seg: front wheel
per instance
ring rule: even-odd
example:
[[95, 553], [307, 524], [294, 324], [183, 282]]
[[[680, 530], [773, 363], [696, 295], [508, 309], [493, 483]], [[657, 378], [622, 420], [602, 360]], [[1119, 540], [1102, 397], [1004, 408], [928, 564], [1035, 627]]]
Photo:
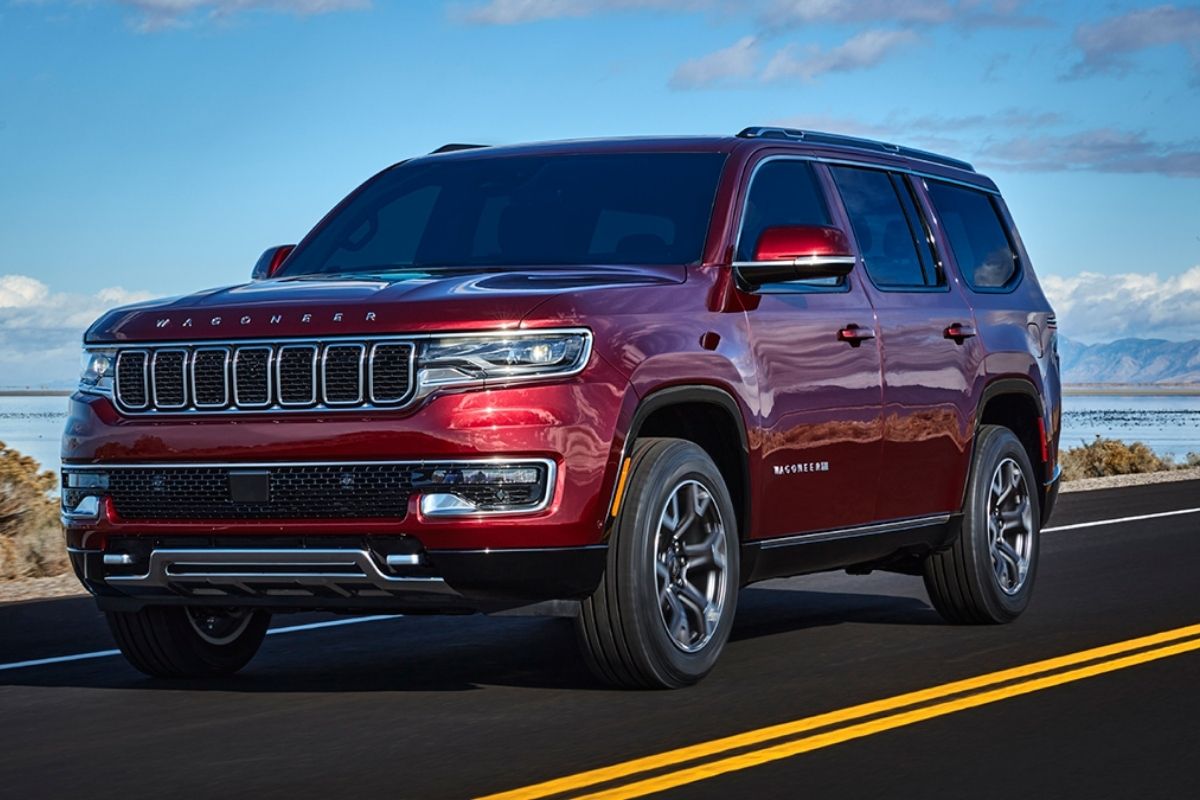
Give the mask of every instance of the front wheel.
[[1028, 455], [1017, 436], [1007, 428], [985, 424], [977, 434], [962, 523], [962, 530], [950, 549], [930, 555], [924, 563], [924, 580], [934, 606], [947, 621], [972, 624], [1006, 623], [1023, 613], [1029, 602], [1038, 565], [1040, 522], [1039, 498]]
[[110, 629], [122, 653], [134, 667], [152, 677], [175, 678], [205, 678], [232, 674], [244, 667], [257, 652], [265, 636], [270, 619], [270, 613], [246, 609], [195, 608], [180, 606], [147, 606], [135, 612], [110, 612], [106, 614]]
[[733, 506], [722, 476], [707, 453], [692, 442], [666, 438], [640, 440], [634, 447], [627, 486], [611, 531], [605, 576], [593, 595], [582, 602], [577, 627], [582, 649], [593, 672], [608, 684], [631, 688], [675, 688], [696, 683], [712, 669], [729, 635], [736, 606], [739, 570], [738, 540]]

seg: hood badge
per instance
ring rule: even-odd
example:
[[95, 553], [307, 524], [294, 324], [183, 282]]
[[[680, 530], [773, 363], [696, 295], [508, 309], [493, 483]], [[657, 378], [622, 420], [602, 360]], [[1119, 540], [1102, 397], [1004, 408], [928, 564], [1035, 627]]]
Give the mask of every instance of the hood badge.
[[[208, 318], [207, 323], [209, 327], [220, 327], [227, 324], [248, 325], [255, 321], [256, 317], [250, 314], [246, 314], [239, 317], [231, 317], [215, 316]], [[266, 320], [267, 324], [278, 325], [284, 322], [285, 316], [291, 317], [300, 324], [311, 324], [317, 317], [311, 313], [302, 313], [295, 315], [276, 314], [257, 318]], [[344, 312], [334, 312], [323, 318], [333, 323], [340, 323], [349, 319]], [[173, 317], [156, 318], [155, 326], [160, 329], [169, 327], [173, 321]], [[189, 328], [198, 325], [195, 317], [186, 317], [179, 323], [180, 327]], [[376, 312], [368, 311], [363, 313], [360, 321], [367, 322], [373, 322], [377, 320]], [[203, 324], [205, 320], [201, 319], [198, 324]]]

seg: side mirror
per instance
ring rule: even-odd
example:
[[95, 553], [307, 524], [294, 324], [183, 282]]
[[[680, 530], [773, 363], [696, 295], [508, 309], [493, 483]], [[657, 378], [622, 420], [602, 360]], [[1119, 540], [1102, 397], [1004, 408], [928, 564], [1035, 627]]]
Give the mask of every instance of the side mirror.
[[272, 277], [277, 273], [280, 267], [297, 245], [282, 245], [272, 247], [265, 250], [256, 263], [252, 271], [251, 280], [255, 281], [262, 280]]
[[851, 272], [856, 261], [845, 233], [837, 228], [826, 226], [778, 226], [765, 229], [756, 244], [753, 260], [733, 264], [744, 281], [752, 286], [795, 280], [827, 278], [843, 278]]

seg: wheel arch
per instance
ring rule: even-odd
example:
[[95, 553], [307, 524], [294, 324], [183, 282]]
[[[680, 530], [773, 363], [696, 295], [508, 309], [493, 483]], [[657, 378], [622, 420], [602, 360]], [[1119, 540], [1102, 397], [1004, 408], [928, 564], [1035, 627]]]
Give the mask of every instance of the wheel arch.
[[[1045, 424], [1045, 410], [1041, 395], [1031, 379], [1010, 377], [994, 380], [984, 388], [977, 406], [972, 444], [972, 466], [974, 462], [974, 450], [979, 428], [984, 425], [997, 425], [1011, 430], [1021, 442], [1035, 471], [1035, 478], [1044, 520], [1047, 510], [1047, 466], [1043, 451], [1044, 428], [1038, 427]], [[963, 500], [964, 509], [967, 501], [966, 492], [970, 481], [964, 481]]]
[[749, 443], [744, 416], [737, 401], [731, 393], [720, 387], [704, 384], [688, 384], [671, 386], [653, 391], [640, 401], [632, 419], [621, 460], [623, 464], [638, 437], [657, 436], [685, 439], [694, 442], [708, 453], [725, 479], [736, 512], [740, 541], [746, 542], [751, 518], [751, 503]]

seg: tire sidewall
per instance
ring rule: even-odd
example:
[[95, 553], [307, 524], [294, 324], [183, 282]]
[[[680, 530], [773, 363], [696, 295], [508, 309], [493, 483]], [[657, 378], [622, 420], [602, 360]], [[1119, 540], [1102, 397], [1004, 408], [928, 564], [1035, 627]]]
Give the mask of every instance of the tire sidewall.
[[[991, 610], [993, 618], [1001, 620], [1012, 620], [1021, 614], [1029, 604], [1040, 560], [1040, 498], [1029, 457], [1019, 439], [1007, 428], [991, 428], [981, 438], [973, 472], [963, 534], [970, 537], [970, 548], [978, 586], [985, 603]], [[992, 566], [991, 551], [988, 535], [988, 506], [991, 482], [998, 465], [1008, 457], [1016, 462], [1023, 473], [1032, 509], [1033, 531], [1028, 572], [1024, 583], [1019, 591], [1010, 595], [1001, 590]]]
[[[622, 510], [618, 569], [634, 580], [626, 581], [619, 601], [631, 604], [641, 640], [650, 644], [646, 653], [655, 672], [667, 676], [670, 684], [688, 684], [697, 681], [713, 668], [730, 634], [736, 609], [740, 565], [735, 513], [727, 488], [717, 468], [703, 450], [690, 442], [676, 441], [669, 444], [651, 461], [646, 463]], [[689, 480], [697, 481], [709, 492], [718, 506], [726, 539], [727, 562], [723, 611], [713, 636], [700, 650], [690, 654], [677, 647], [661, 620], [655, 572], [655, 537], [661, 513], [674, 488]]]

